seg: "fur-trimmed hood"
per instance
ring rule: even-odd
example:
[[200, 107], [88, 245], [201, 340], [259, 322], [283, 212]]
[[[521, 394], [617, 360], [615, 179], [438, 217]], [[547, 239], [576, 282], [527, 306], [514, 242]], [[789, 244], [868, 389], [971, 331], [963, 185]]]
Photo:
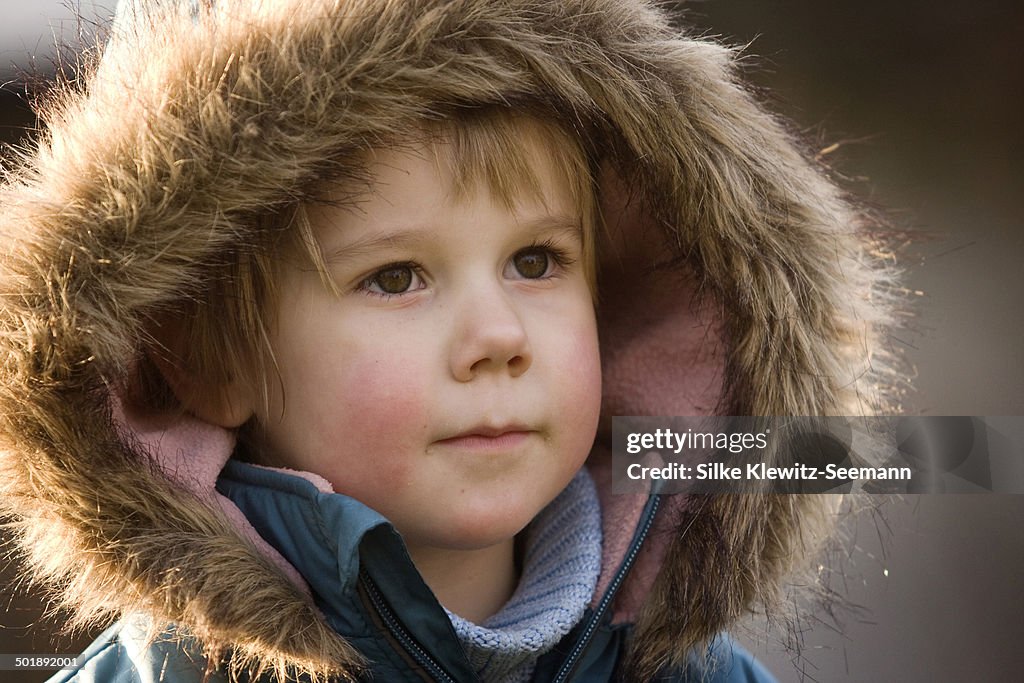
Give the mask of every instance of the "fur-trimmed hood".
[[[736, 82], [733, 51], [683, 35], [653, 3], [639, 0], [218, 0], [217, 4], [175, 2], [123, 17], [94, 66], [55, 95], [41, 113], [44, 129], [7, 171], [0, 192], [0, 338], [4, 359], [0, 392], [0, 511], [9, 515], [29, 571], [85, 623], [136, 610], [186, 626], [213, 653], [229, 647], [241, 661], [316, 673], [351, 673], [358, 657], [325, 623], [297, 583], [211, 489], [217, 471], [190, 471], [187, 455], [229, 443], [230, 436], [203, 424], [176, 433], [174, 468], [156, 454], [152, 429], [130, 422], [118, 398], [145, 342], [147, 325], [214, 275], [220, 252], [260, 229], [254, 218], [300, 199], [317, 182], [344, 172], [337, 160], [453, 108], [506, 103], [552, 116], [585, 133], [600, 158], [604, 233], [600, 247], [599, 318], [604, 378], [603, 415], [740, 415], [863, 414], [882, 405], [877, 341], [887, 320], [888, 278], [870, 227], [775, 120]], [[820, 496], [725, 496], [674, 500], [659, 522], [660, 543], [651, 544], [621, 593], [617, 613], [638, 623], [633, 662], [649, 672], [720, 630], [771, 594], [824, 515]], [[633, 498], [603, 493], [606, 531], [639, 514]], [[598, 485], [608, 485], [603, 428], [591, 463]], [[608, 536], [606, 554], [623, 550], [629, 534]]]

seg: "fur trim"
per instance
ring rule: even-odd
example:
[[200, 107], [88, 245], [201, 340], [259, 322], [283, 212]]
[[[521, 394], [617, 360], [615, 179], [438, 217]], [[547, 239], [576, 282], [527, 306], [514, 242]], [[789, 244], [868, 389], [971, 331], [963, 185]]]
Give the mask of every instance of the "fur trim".
[[[681, 392], [698, 357], [711, 360], [703, 410], [752, 415], [861, 414], [882, 406], [878, 344], [891, 302], [890, 276], [876, 239], [828, 180], [737, 82], [731, 50], [678, 35], [655, 5], [641, 0], [409, 0], [223, 0], [192, 15], [184, 9], [153, 9], [120, 26], [90, 74], [65, 88], [41, 113], [46, 129], [0, 188], [0, 236], [7, 250], [0, 262], [0, 342], [5, 360], [0, 388], [0, 512], [11, 514], [30, 569], [84, 623], [135, 610], [186, 626], [216, 662], [230, 650], [232, 665], [322, 676], [359, 672], [359, 655], [330, 629], [306, 597], [243, 538], [218, 510], [176, 486], [153, 465], [112, 417], [111, 399], [143, 345], [146, 323], [215, 273], [224, 249], [258, 230], [254, 217], [305, 196], [321, 179], [345, 177], [344, 156], [393, 138], [418, 120], [466, 106], [505, 103], [559, 119], [585, 132], [604, 161], [603, 200], [607, 226], [601, 300], [624, 304], [602, 311], [603, 352], [611, 365], [625, 348], [657, 364], [612, 368], [604, 391], [606, 414], [680, 414], [695, 404]], [[664, 534], [663, 565], [638, 623], [634, 671], [646, 676], [708, 638], [771, 593], [823, 518], [823, 497], [729, 497], [682, 501]], [[655, 314], [643, 296], [665, 290], [692, 294], [676, 308], [705, 311], [708, 347], [644, 337], [638, 319]]]

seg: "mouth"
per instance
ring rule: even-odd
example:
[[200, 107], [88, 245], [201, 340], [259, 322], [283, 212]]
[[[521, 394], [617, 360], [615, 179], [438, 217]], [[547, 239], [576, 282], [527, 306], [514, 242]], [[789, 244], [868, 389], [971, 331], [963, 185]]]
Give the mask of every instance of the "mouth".
[[525, 442], [534, 431], [526, 426], [514, 424], [503, 426], [479, 426], [446, 438], [436, 441], [440, 445], [471, 450], [508, 450]]

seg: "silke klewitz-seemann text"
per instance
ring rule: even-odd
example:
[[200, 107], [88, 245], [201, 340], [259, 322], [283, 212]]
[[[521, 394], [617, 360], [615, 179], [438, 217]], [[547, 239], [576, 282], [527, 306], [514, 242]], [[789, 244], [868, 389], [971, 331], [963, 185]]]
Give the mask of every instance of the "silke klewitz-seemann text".
[[840, 467], [834, 464], [818, 467], [798, 463], [783, 467], [770, 467], [763, 463], [751, 463], [741, 467], [716, 462], [691, 465], [672, 463], [659, 467], [645, 467], [638, 463], [630, 464], [627, 469], [627, 476], [632, 480], [653, 479], [712, 481], [727, 481], [819, 480], [910, 480], [912, 475], [910, 467]]

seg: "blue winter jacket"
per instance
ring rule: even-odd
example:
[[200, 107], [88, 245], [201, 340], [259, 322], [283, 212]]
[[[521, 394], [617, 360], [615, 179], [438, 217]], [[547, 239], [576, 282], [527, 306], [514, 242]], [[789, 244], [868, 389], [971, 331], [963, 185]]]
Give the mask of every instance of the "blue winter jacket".
[[[231, 460], [218, 481], [217, 489], [239, 507], [264, 539], [271, 543], [307, 580], [317, 605], [333, 628], [361, 651], [370, 663], [365, 680], [418, 683], [429, 681], [447, 683], [479, 681], [462, 651], [447, 615], [418, 574], [393, 526], [376, 512], [346, 495], [323, 493], [305, 479]], [[63, 672], [50, 680], [54, 683], [157, 683], [189, 683], [202, 681], [205, 662], [170, 625], [156, 641], [144, 648], [145, 616], [128, 617], [107, 629], [81, 656], [79, 670]], [[537, 663], [533, 679], [539, 682], [596, 683], [616, 680], [632, 625], [610, 625], [609, 605], [653, 522], [660, 499], [651, 495], [624, 562], [595, 609], [588, 609], [581, 623]], [[684, 671], [667, 672], [657, 680], [715, 683], [768, 683], [774, 679], [753, 657], [727, 636], [721, 636]]]

